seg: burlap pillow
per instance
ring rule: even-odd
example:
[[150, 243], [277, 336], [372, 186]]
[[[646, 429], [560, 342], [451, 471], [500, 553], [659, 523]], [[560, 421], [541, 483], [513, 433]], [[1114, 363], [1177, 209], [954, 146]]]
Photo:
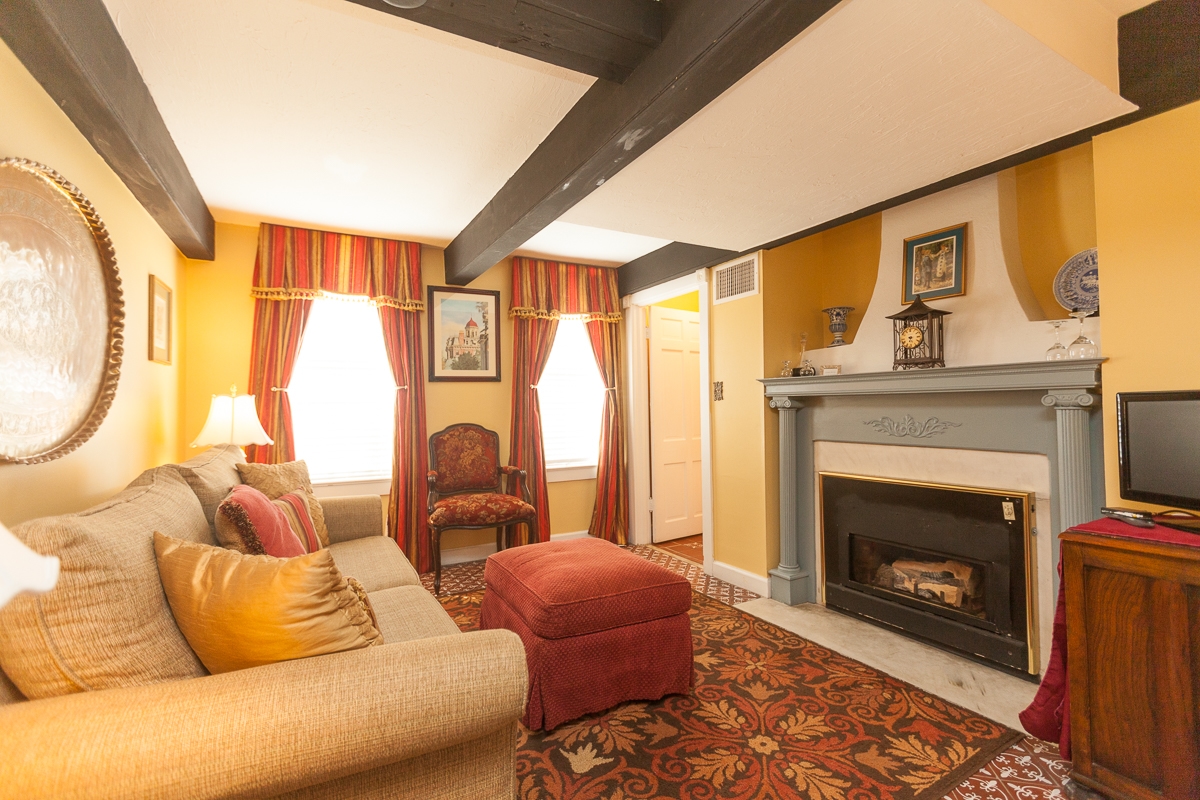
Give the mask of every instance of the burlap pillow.
[[243, 482], [265, 494], [269, 498], [274, 500], [298, 488], [304, 488], [308, 493], [309, 509], [313, 524], [322, 547], [329, 547], [329, 536], [320, 502], [315, 497], [306, 462], [299, 460], [280, 464], [239, 463], [236, 468]]
[[231, 489], [242, 482], [235, 466], [245, 463], [245, 456], [240, 447], [231, 444], [216, 446], [187, 461], [177, 465], [167, 465], [169, 469], [174, 469], [189, 485], [199, 500], [208, 524], [213, 527], [216, 508], [225, 498]]
[[240, 554], [235, 551], [177, 540], [155, 533], [154, 542], [162, 583], [179, 627], [205, 666], [214, 674], [282, 661], [364, 648], [384, 641], [363, 603], [336, 566], [328, 549], [288, 559]]
[[16, 598], [0, 612], [0, 667], [27, 698], [35, 699], [82, 691], [134, 686], [201, 676], [206, 672], [176, 625], [159, 580], [152, 535], [157, 529], [179, 539], [214, 544], [199, 502], [184, 480], [168, 467], [145, 472], [130, 487], [104, 503], [77, 514], [39, 519], [20, 524], [12, 532], [35, 551], [60, 557], [62, 564], [58, 585], [46, 595]]

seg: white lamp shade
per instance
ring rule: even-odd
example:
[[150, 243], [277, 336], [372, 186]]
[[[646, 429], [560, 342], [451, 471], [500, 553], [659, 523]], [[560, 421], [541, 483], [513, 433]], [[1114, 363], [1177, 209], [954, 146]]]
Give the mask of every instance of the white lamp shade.
[[272, 440], [262, 426], [257, 413], [255, 402], [255, 395], [218, 395], [213, 397], [208, 418], [192, 446], [227, 444], [234, 444], [239, 446], [251, 444], [259, 445], [274, 444]]
[[27, 592], [36, 593], [45, 593], [55, 586], [59, 574], [60, 564], [58, 557], [41, 555], [29, 549], [0, 523], [0, 607], [4, 606], [17, 595]]

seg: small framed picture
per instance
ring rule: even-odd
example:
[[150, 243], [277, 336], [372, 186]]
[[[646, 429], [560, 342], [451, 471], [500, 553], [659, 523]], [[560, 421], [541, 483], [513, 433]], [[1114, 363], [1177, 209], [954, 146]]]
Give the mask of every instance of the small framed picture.
[[149, 275], [149, 304], [148, 359], [154, 362], [169, 365], [171, 361], [172, 303], [172, 290], [154, 275]]
[[902, 303], [911, 304], [917, 297], [927, 300], [965, 294], [965, 251], [967, 222], [956, 226], [905, 239], [904, 244], [904, 281], [902, 289]]
[[501, 381], [499, 292], [452, 287], [428, 286], [427, 295], [429, 381]]
[[824, 365], [821, 369], [821, 376], [832, 375], [841, 375], [841, 365]]

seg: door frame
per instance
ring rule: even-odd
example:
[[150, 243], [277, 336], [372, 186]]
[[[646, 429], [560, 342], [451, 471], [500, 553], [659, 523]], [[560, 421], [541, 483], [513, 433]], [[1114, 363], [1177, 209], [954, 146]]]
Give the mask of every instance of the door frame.
[[700, 337], [700, 398], [703, 568], [710, 575], [713, 567], [713, 516], [711, 409], [709, 394], [711, 383], [710, 352], [710, 306], [708, 269], [700, 270], [636, 292], [622, 299], [626, 322], [625, 329], [627, 408], [631, 411], [628, 435], [628, 465], [630, 492], [630, 515], [629, 540], [631, 544], [651, 544], [649, 385], [647, 348], [648, 330], [644, 308], [655, 303], [695, 291], [699, 291]]

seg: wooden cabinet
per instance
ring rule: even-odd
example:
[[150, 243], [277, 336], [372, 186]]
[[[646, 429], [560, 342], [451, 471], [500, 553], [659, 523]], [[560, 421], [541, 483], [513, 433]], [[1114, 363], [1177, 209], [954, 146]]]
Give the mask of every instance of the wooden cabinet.
[[1108, 537], [1072, 530], [1061, 535], [1066, 600], [1073, 779], [1112, 798], [1194, 800], [1200, 795], [1200, 549]]

